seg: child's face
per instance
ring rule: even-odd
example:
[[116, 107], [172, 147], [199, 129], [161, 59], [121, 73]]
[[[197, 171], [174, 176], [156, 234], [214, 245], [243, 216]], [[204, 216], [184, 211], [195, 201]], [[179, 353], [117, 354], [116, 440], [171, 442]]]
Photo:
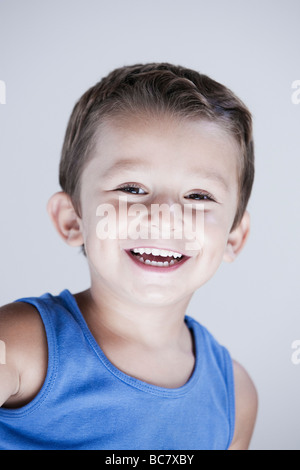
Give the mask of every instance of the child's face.
[[[239, 148], [233, 139], [215, 124], [202, 121], [172, 120], [168, 117], [155, 120], [125, 120], [105, 125], [101, 130], [94, 155], [83, 172], [81, 182], [81, 228], [91, 274], [92, 288], [106, 291], [120, 300], [150, 305], [165, 305], [187, 299], [216, 272], [228, 248], [228, 240], [238, 203], [238, 174]], [[132, 254], [132, 250], [140, 248], [157, 248], [185, 255], [183, 259], [166, 257], [154, 259], [151, 254], [143, 253]], [[158, 230], [158, 219], [151, 215], [152, 208], [162, 204], [169, 205], [171, 219], [164, 218]], [[182, 224], [181, 236], [175, 238], [172, 204], [177, 204], [177, 221]], [[152, 259], [166, 264], [153, 266]], [[185, 207], [189, 208], [193, 207], [183, 216]], [[111, 239], [104, 235], [109, 230]], [[111, 219], [105, 210], [110, 210]], [[151, 233], [150, 227], [157, 229]], [[120, 205], [120, 196], [124, 199]], [[133, 216], [139, 214], [139, 219]]]

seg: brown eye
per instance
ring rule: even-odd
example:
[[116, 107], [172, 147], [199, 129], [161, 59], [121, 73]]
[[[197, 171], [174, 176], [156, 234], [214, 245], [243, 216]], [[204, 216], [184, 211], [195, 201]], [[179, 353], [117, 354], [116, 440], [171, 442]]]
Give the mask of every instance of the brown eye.
[[200, 193], [195, 193], [191, 194], [188, 196], [187, 197], [194, 200], [207, 201], [215, 201], [213, 197], [208, 193], [204, 193], [198, 192]]
[[143, 189], [136, 185], [127, 185], [122, 187], [121, 187], [116, 190], [118, 191], [122, 191], [127, 192], [131, 194], [141, 195], [142, 194], [146, 194], [146, 193]]

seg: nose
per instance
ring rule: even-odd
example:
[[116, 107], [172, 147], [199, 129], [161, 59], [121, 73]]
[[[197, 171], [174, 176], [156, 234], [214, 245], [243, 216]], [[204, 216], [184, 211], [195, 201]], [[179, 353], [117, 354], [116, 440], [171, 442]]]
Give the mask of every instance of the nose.
[[151, 204], [148, 204], [146, 213], [141, 223], [147, 224], [149, 229], [151, 230], [151, 238], [160, 238], [167, 239], [174, 238], [175, 233], [177, 233], [177, 238], [182, 238], [183, 216], [182, 205], [174, 198], [169, 195], [158, 195], [151, 200]]
[[168, 195], [163, 195], [152, 200], [150, 213], [148, 210], [148, 217], [147, 221], [151, 228], [151, 238], [155, 237], [157, 238], [185, 240], [185, 249], [192, 251], [201, 251], [204, 245], [204, 204], [198, 203], [196, 207], [189, 203], [182, 203]]
[[130, 239], [135, 239], [140, 238], [150, 240], [157, 240], [161, 239], [168, 240], [172, 239], [184, 241], [187, 250], [195, 250], [199, 251], [202, 247], [204, 242], [204, 221], [203, 212], [191, 208], [191, 204], [185, 204], [167, 195], [158, 195], [145, 204], [134, 204], [129, 207], [128, 214], [129, 218], [128, 229], [128, 235]]

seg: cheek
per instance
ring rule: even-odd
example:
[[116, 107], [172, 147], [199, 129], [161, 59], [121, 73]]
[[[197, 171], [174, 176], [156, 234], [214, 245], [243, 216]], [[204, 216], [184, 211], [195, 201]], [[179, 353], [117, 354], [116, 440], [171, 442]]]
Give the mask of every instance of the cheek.
[[119, 262], [120, 254], [119, 240], [122, 239], [122, 235], [126, 237], [126, 221], [127, 217], [122, 217], [122, 213], [119, 214], [119, 205], [114, 203], [107, 203], [93, 204], [85, 211], [85, 215], [82, 221], [82, 231], [86, 253], [90, 263], [101, 270], [111, 271], [115, 265]]
[[112, 224], [108, 222], [108, 217], [104, 214], [97, 213], [98, 207], [90, 207], [89, 210], [85, 210], [83, 219], [82, 220], [82, 231], [86, 254], [90, 262], [96, 262], [99, 257], [104, 263], [106, 253], [109, 248], [106, 244], [110, 241], [109, 238], [109, 231], [111, 228]]
[[229, 225], [226, 221], [216, 217], [211, 214], [207, 214], [204, 221], [204, 250], [211, 258], [215, 259], [219, 259], [221, 262], [227, 243], [229, 233], [228, 229]]
[[196, 259], [198, 273], [196, 277], [199, 287], [212, 278], [222, 263], [227, 240], [227, 231], [224, 226], [219, 223], [213, 215], [205, 215], [205, 222], [203, 242], [203, 248]]
[[139, 223], [141, 218], [135, 216], [135, 217], [130, 216], [130, 205], [120, 197], [120, 200], [101, 204], [96, 207], [95, 212], [96, 218], [90, 218], [89, 228], [94, 225], [94, 230], [99, 241], [100, 240], [122, 240], [130, 238], [130, 227], [135, 226], [133, 223], [136, 218]]

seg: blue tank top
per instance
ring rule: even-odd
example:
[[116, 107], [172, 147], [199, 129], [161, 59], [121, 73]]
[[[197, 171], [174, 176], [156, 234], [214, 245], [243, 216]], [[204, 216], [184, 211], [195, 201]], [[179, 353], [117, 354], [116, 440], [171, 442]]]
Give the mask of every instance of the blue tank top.
[[193, 373], [187, 383], [178, 388], [172, 389], [155, 386], [132, 377], [122, 372], [109, 361], [92, 335], [72, 294], [66, 289], [57, 296], [47, 293], [39, 297], [29, 297], [16, 300], [32, 304], [39, 312], [45, 327], [48, 346], [48, 367], [45, 381], [37, 396], [26, 406], [16, 409], [0, 408], [0, 450], [7, 450], [57, 450], [92, 450], [96, 449], [113, 450], [211, 450], [224, 450], [229, 447], [234, 433], [234, 386], [232, 361], [227, 350], [216, 341], [206, 329], [187, 315], [185, 321], [194, 338], [196, 359]]

